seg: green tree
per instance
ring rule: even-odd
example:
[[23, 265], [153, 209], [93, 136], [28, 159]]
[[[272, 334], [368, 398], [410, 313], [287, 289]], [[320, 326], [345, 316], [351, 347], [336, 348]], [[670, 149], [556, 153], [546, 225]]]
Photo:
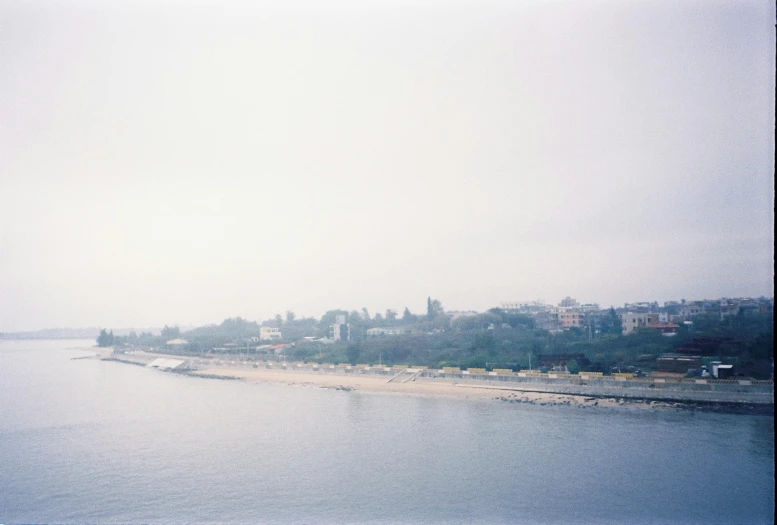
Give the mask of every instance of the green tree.
[[431, 320], [441, 316], [444, 314], [444, 310], [440, 301], [436, 299], [432, 301], [431, 297], [427, 297], [427, 319]]
[[114, 335], [112, 329], [109, 333], [105, 329], [101, 329], [100, 333], [97, 339], [97, 343], [99, 347], [111, 347], [114, 343]]
[[347, 319], [350, 326], [350, 336], [352, 341], [362, 339], [365, 337], [369, 322], [362, 319], [357, 310], [352, 310], [349, 314]]
[[408, 324], [412, 323], [417, 322], [418, 318], [416, 315], [412, 314], [409, 308], [405, 307], [404, 310], [402, 318], [402, 322]]
[[602, 316], [600, 321], [601, 325], [601, 332], [604, 334], [608, 334], [621, 335], [622, 331], [622, 324], [620, 318], [612, 306], [607, 313], [608, 314]]
[[476, 335], [470, 347], [470, 351], [474, 353], [485, 353], [492, 357], [496, 355], [496, 342], [490, 330], [489, 332], [480, 333]]
[[303, 344], [295, 346], [291, 350], [291, 356], [294, 360], [298, 360], [306, 362], [314, 358], [317, 353], [317, 350], [315, 346], [308, 344]]
[[497, 315], [489, 311], [485, 313], [476, 315], [459, 317], [451, 322], [451, 327], [457, 330], [467, 331], [470, 330], [482, 330], [486, 329], [491, 325], [500, 326], [501, 318]]
[[286, 323], [290, 324], [294, 322], [296, 316], [295, 315], [293, 311], [287, 311], [286, 314]]
[[525, 314], [510, 312], [502, 310], [501, 312], [502, 322], [509, 324], [513, 328], [533, 329], [535, 327], [534, 318], [529, 315]]
[[346, 351], [346, 355], [348, 360], [351, 365], [357, 365], [358, 361], [361, 354], [361, 349], [359, 345], [355, 343], [352, 343], [347, 346]]
[[749, 346], [749, 352], [752, 357], [760, 359], [765, 359], [771, 357], [774, 349], [774, 331], [769, 331], [771, 332], [762, 333], [756, 337], [754, 341]]
[[172, 326], [172, 327], [165, 325], [161, 332], [161, 336], [166, 340], [176, 339], [180, 337], [180, 328], [177, 326]]

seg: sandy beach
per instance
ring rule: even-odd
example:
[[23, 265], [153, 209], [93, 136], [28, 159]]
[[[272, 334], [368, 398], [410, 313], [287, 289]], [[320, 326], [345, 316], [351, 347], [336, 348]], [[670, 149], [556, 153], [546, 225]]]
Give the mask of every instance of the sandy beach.
[[598, 398], [587, 396], [528, 391], [515, 386], [499, 385], [478, 385], [452, 381], [419, 378], [406, 383], [389, 382], [385, 376], [371, 376], [351, 374], [334, 374], [273, 369], [247, 369], [210, 367], [189, 372], [188, 375], [209, 378], [234, 379], [255, 383], [277, 384], [303, 386], [380, 394], [446, 397], [544, 405], [563, 405], [584, 407], [655, 409], [661, 408], [672, 409], [678, 408], [676, 403], [626, 400], [613, 398]]
[[[284, 368], [268, 368], [261, 363], [255, 368], [253, 362], [236, 359], [192, 359], [195, 368], [174, 373], [207, 379], [236, 380], [260, 384], [272, 384], [331, 389], [385, 395], [401, 395], [454, 398], [540, 405], [562, 405], [582, 408], [656, 410], [696, 410], [743, 413], [772, 413], [773, 404], [730, 402], [645, 398], [634, 395], [633, 391], [624, 390], [624, 396], [606, 392], [565, 393], [552, 390], [549, 386], [535, 383], [465, 380], [450, 378], [415, 377], [404, 381], [390, 381], [391, 375], [336, 372], [328, 370], [315, 371], [308, 369]], [[158, 358], [191, 360], [190, 357], [141, 352], [133, 354], [111, 354], [104, 349], [91, 348], [98, 353], [93, 358], [143, 366]]]

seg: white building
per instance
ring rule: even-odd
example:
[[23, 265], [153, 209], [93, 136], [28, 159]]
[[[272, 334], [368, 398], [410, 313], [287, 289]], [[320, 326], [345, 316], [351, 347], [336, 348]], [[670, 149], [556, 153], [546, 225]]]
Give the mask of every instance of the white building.
[[346, 322], [346, 315], [337, 315], [335, 324], [332, 325], [332, 340], [337, 341], [350, 341], [350, 324]]
[[567, 296], [559, 302], [558, 306], [560, 307], [569, 308], [574, 308], [578, 306], [580, 306], [579, 305], [578, 301], [573, 298]]
[[157, 358], [145, 365], [150, 368], [156, 368], [160, 370], [181, 370], [190, 368], [189, 362], [187, 361], [168, 358]]
[[543, 300], [537, 299], [539, 300], [523, 301], [518, 301], [502, 302], [499, 307], [503, 310], [526, 310], [533, 309], [542, 308], [546, 306]]
[[582, 304], [578, 306], [579, 310], [586, 313], [597, 312], [601, 311], [601, 309], [598, 303], [589, 303], [587, 304]]
[[410, 333], [410, 330], [405, 328], [395, 327], [374, 327], [376, 328], [371, 328], [366, 331], [367, 335], [372, 337], [377, 336], [386, 336], [401, 335]]
[[628, 335], [635, 332], [637, 328], [647, 326], [649, 322], [649, 314], [643, 313], [638, 313], [628, 312], [619, 314], [622, 325], [622, 335]]
[[282, 338], [282, 334], [280, 328], [274, 327], [269, 327], [262, 326], [260, 329], [260, 340], [273, 340]]

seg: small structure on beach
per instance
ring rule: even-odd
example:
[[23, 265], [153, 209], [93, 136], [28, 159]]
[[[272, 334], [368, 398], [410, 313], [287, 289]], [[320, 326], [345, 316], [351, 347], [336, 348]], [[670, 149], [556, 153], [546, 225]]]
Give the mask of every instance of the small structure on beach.
[[170, 371], [175, 370], [185, 370], [190, 368], [188, 361], [181, 360], [177, 359], [163, 358], [156, 358], [147, 364], [146, 366], [152, 368], [156, 368], [162, 370]]
[[712, 376], [719, 379], [726, 379], [733, 376], [733, 371], [734, 365], [730, 364], [725, 364], [720, 361], [714, 361], [711, 366], [712, 368]]

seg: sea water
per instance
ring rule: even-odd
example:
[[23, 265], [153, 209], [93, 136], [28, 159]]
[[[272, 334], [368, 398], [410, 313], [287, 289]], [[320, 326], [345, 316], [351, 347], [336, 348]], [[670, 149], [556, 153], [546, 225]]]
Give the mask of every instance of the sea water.
[[89, 341], [0, 341], [0, 523], [250, 523], [772, 523], [774, 507], [774, 417], [668, 411], [536, 406], [485, 400], [431, 398], [194, 378], [121, 363], [70, 359], [87, 353], [75, 349], [93, 344]]

